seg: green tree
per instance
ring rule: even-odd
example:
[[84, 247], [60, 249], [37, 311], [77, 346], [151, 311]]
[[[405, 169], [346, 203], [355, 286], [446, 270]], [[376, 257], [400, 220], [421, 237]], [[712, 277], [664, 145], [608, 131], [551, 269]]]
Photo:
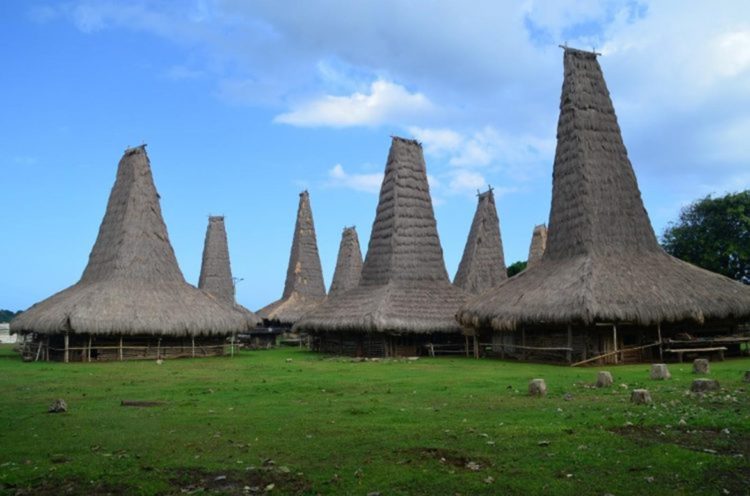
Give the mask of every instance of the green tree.
[[507, 267], [507, 274], [509, 278], [519, 273], [525, 269], [527, 265], [527, 261], [517, 261]]
[[10, 310], [2, 309], [0, 309], [0, 323], [5, 323], [9, 322], [16, 316], [22, 312], [20, 311], [14, 312]]
[[682, 210], [677, 223], [670, 223], [662, 236], [662, 244], [666, 251], [676, 257], [711, 271], [719, 273], [750, 285], [750, 190], [742, 192], [729, 194], [718, 198], [709, 196], [696, 201]]

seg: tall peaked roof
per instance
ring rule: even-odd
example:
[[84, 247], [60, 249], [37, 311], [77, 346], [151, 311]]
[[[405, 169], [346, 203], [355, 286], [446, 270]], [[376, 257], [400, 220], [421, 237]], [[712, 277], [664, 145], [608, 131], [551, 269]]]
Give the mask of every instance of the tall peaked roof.
[[553, 191], [546, 250], [540, 262], [507, 281], [497, 288], [470, 302], [459, 311], [458, 318], [465, 325], [503, 330], [527, 323], [562, 324], [572, 322], [591, 324], [595, 322], [630, 322], [646, 325], [662, 322], [693, 321], [700, 323], [706, 320], [750, 317], [750, 288], [730, 279], [704, 270], [669, 256], [658, 244], [643, 204], [633, 169], [627, 155], [610, 97], [595, 53], [566, 48], [564, 54], [564, 80], [562, 90], [553, 177]]
[[485, 192], [478, 194], [478, 203], [467, 240], [461, 261], [454, 279], [454, 284], [468, 292], [477, 294], [498, 285], [507, 278], [499, 222], [493, 192], [491, 188]]
[[150, 164], [144, 146], [127, 150], [121, 160], [99, 233], [80, 281], [76, 284], [33, 306], [12, 323], [15, 332], [59, 333], [64, 332], [106, 334], [226, 334], [244, 329], [247, 325], [241, 315], [202, 291], [186, 283], [180, 270], [162, 217], [158, 195], [153, 181]]
[[546, 248], [547, 242], [547, 230], [546, 225], [541, 224], [534, 227], [527, 260], [527, 268], [537, 265], [541, 260]]
[[355, 227], [346, 227], [343, 231], [339, 249], [335, 271], [329, 292], [329, 297], [336, 296], [359, 285], [363, 262], [357, 232]]
[[377, 209], [360, 282], [358, 287], [324, 303], [298, 322], [294, 328], [302, 330], [325, 331], [343, 330], [348, 331], [406, 333], [460, 332], [454, 317], [456, 311], [465, 299], [465, 293], [451, 284], [446, 271], [431, 200], [421, 144], [415, 141], [394, 137], [389, 154]]
[[325, 299], [326, 294], [309, 196], [308, 191], [303, 191], [300, 195], [298, 210], [286, 279], [282, 298], [257, 311], [260, 317], [272, 322], [278, 322], [285, 325], [291, 325], [305, 313]]
[[203, 255], [198, 287], [224, 303], [229, 305], [244, 315], [250, 326], [254, 326], [260, 322], [259, 318], [253, 313], [236, 303], [234, 280], [232, 276], [224, 216], [209, 216], [209, 220], [205, 239]]

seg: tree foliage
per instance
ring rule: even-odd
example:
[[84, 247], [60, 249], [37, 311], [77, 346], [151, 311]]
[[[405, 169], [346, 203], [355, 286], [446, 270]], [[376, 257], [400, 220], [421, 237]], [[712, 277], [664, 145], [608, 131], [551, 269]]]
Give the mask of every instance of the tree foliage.
[[507, 274], [509, 278], [519, 273], [525, 269], [527, 265], [527, 261], [517, 261], [507, 267]]
[[709, 196], [696, 201], [682, 210], [678, 222], [669, 224], [662, 237], [662, 244], [666, 251], [676, 257], [706, 269], [740, 281], [750, 285], [750, 190], [742, 192], [730, 194], [717, 198]]
[[0, 323], [7, 323], [11, 321], [14, 317], [21, 313], [21, 311], [14, 312], [9, 310], [4, 309], [0, 309]]

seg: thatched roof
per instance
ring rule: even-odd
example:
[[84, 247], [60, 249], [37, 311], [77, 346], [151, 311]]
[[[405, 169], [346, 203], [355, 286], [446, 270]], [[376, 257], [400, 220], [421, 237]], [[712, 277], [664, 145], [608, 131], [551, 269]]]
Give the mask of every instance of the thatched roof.
[[210, 216], [206, 234], [201, 268], [198, 287], [212, 295], [218, 300], [232, 307], [244, 315], [249, 327], [255, 327], [261, 320], [253, 313], [242, 306], [237, 304], [235, 298], [235, 287], [232, 275], [228, 248], [227, 235], [223, 216]]
[[454, 279], [454, 284], [468, 292], [476, 294], [497, 286], [507, 278], [499, 222], [493, 192], [491, 188], [486, 192], [478, 194], [478, 203], [467, 240], [461, 261]]
[[709, 272], [669, 256], [658, 244], [643, 203], [603, 76], [595, 54], [567, 48], [564, 54], [564, 72], [553, 179], [553, 189], [547, 246], [541, 262], [470, 302], [461, 309], [457, 317], [464, 325], [505, 330], [524, 324], [547, 324], [611, 322], [627, 322], [648, 325], [664, 322], [693, 321], [699, 323], [709, 320], [750, 317], [750, 288], [720, 275]]
[[283, 325], [290, 325], [325, 299], [326, 293], [323, 278], [314, 225], [308, 191], [300, 193], [300, 197], [295, 228], [284, 290], [281, 298], [257, 311], [258, 316], [270, 322], [277, 322]]
[[31, 307], [12, 322], [14, 332], [58, 333], [63, 332], [106, 334], [158, 334], [181, 335], [227, 334], [246, 328], [245, 318], [204, 292], [186, 283], [180, 270], [162, 217], [158, 195], [154, 185], [149, 161], [144, 146], [127, 150], [119, 164], [116, 178], [96, 241], [81, 279], [78, 283]]
[[534, 227], [527, 260], [527, 268], [537, 265], [541, 260], [546, 248], [547, 242], [547, 230], [546, 225], [542, 224]]
[[394, 137], [388, 158], [375, 219], [359, 286], [335, 298], [328, 300], [298, 322], [294, 328], [310, 331], [347, 331], [405, 333], [460, 332], [459, 327], [453, 315], [465, 300], [465, 292], [450, 284], [445, 267], [430, 195], [422, 149], [418, 142]]
[[357, 286], [360, 280], [363, 262], [357, 232], [355, 227], [346, 227], [343, 231], [339, 249], [335, 271], [328, 296], [333, 297]]

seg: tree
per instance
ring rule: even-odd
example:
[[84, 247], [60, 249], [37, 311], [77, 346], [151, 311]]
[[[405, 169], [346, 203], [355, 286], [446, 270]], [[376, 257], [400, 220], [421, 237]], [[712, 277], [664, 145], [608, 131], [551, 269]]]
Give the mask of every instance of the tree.
[[0, 323], [7, 323], [11, 321], [14, 317], [21, 313], [21, 311], [14, 312], [10, 310], [2, 309], [0, 309]]
[[507, 274], [509, 278], [521, 272], [525, 269], [527, 265], [527, 261], [517, 261], [507, 267]]
[[676, 257], [711, 271], [721, 274], [750, 285], [750, 189], [744, 192], [728, 194], [720, 198], [705, 197], [682, 209], [677, 223], [670, 223], [662, 236], [662, 245], [667, 252]]

